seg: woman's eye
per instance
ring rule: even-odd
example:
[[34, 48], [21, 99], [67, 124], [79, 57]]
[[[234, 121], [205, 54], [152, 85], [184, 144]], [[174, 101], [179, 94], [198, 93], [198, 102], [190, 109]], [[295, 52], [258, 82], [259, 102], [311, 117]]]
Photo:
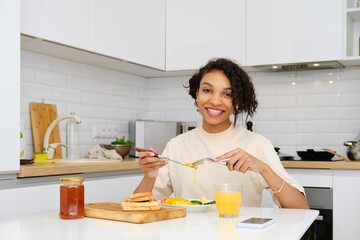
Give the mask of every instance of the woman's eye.
[[208, 93], [212, 91], [209, 89], [205, 89], [207, 88], [203, 89], [203, 93], [204, 92]]
[[225, 93], [223, 94], [227, 97], [232, 97], [232, 93]]

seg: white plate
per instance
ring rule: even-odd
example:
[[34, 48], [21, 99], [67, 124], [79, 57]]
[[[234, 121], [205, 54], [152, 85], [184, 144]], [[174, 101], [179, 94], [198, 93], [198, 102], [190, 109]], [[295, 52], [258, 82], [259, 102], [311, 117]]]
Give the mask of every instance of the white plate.
[[[216, 204], [204, 205], [180, 205], [164, 204], [160, 204], [163, 206], [178, 207], [182, 208], [186, 208], [187, 212], [202, 212], [207, 210], [211, 208], [216, 206]], [[192, 199], [190, 200], [194, 200], [196, 199]], [[210, 201], [211, 200], [207, 201], [210, 202]]]

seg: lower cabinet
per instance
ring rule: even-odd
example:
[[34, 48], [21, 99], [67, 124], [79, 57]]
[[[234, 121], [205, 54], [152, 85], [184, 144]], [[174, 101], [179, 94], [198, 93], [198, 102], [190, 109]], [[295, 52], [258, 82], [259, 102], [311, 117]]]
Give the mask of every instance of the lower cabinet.
[[[1, 201], [0, 210], [0, 219], [15, 217], [49, 211], [58, 211], [60, 204], [60, 182], [58, 183], [26, 187], [21, 187], [5, 189], [0, 189], [0, 197]], [[85, 189], [85, 203], [108, 201], [123, 201], [124, 198], [132, 193], [142, 179], [143, 175], [139, 173], [140, 174], [135, 174], [94, 179], [86, 178], [84, 183]]]
[[348, 240], [354, 239], [359, 239], [360, 233], [360, 219], [358, 215], [360, 212], [360, 206], [359, 202], [360, 196], [360, 170], [353, 170], [307, 169], [285, 169], [289, 174], [304, 187], [317, 188], [323, 189], [328, 188], [332, 189], [332, 208], [333, 220], [333, 240], [349, 239]]

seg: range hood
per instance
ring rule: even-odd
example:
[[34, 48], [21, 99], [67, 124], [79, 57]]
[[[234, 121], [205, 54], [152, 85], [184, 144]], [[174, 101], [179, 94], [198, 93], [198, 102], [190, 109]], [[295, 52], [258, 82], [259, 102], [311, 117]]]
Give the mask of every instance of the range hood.
[[277, 64], [265, 65], [261, 65], [251, 66], [254, 68], [261, 71], [269, 71], [273, 72], [282, 71], [300, 71], [309, 70], [330, 69], [342, 69], [346, 67], [338, 61], [327, 61], [325, 62], [317, 62], [297, 63]]

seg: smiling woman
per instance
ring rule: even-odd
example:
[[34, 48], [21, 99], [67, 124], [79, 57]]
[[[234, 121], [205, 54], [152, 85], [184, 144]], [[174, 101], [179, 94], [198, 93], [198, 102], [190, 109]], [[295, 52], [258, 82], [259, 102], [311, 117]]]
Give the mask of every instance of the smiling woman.
[[[309, 208], [303, 193], [304, 189], [286, 173], [270, 141], [258, 134], [247, 130], [236, 122], [238, 115], [245, 115], [245, 121], [255, 113], [258, 104], [256, 99], [254, 87], [249, 76], [235, 63], [227, 59], [216, 59], [210, 61], [190, 78], [188, 87], [190, 95], [195, 99], [195, 103], [202, 118], [202, 126], [171, 139], [167, 145], [162, 155], [183, 162], [191, 162], [197, 159], [208, 158], [218, 162], [225, 161], [227, 168], [218, 164], [204, 164], [198, 169], [196, 186], [192, 182], [193, 171], [189, 168], [185, 168], [171, 162], [168, 163], [156, 157], [151, 147], [149, 152], [139, 152], [139, 165], [144, 174], [144, 178], [134, 192], [153, 191], [156, 200], [174, 193], [176, 198], [199, 198], [203, 196], [210, 200], [214, 198], [214, 184], [231, 183], [244, 185], [244, 194], [242, 200], [242, 205], [259, 207], [261, 203], [261, 194], [263, 189], [267, 189], [273, 196], [274, 201], [278, 206], [290, 208]], [[234, 123], [229, 119], [232, 114], [234, 115]]]

